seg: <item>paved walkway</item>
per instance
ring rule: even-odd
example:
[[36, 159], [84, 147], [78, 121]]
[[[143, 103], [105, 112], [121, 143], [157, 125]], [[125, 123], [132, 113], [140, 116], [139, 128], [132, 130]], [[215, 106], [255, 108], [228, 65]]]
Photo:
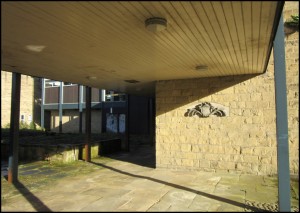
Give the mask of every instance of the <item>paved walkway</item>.
[[[21, 182], [16, 186], [17, 192], [8, 196], [9, 192], [2, 190], [1, 211], [53, 211], [57, 212], [66, 211], [70, 212], [75, 211], [178, 211], [209, 211], [213, 212], [230, 211], [258, 211], [277, 211], [277, 184], [276, 178], [259, 176], [218, 173], [211, 173], [195, 171], [178, 171], [152, 168], [154, 161], [153, 153], [147, 145], [137, 152], [126, 153], [110, 156], [114, 160], [93, 159], [91, 163], [84, 163], [91, 168], [91, 172], [78, 171], [76, 175], [63, 175], [53, 182], [49, 181], [44, 186], [30, 187]], [[42, 168], [38, 169], [30, 163], [20, 167], [20, 176], [33, 175], [43, 171], [40, 177], [46, 177], [50, 172]], [[293, 211], [299, 211], [297, 191], [292, 197]]]

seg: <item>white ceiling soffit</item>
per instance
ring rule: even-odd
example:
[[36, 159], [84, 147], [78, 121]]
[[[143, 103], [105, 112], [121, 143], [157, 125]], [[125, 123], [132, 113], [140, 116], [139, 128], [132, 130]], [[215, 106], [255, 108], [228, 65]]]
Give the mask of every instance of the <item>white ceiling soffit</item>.
[[[154, 81], [163, 80], [197, 78], [205, 77], [263, 73], [266, 69], [275, 33], [283, 6], [283, 2], [269, 1], [191, 1], [160, 1], [134, 1], [130, 2], [120, 1], [76, 1], [72, 2], [66, 1], [38, 1], [10, 2], [1, 2], [2, 45], [1, 50], [2, 61], [1, 70], [13, 71], [28, 75], [76, 83], [88, 86], [138, 94], [154, 94]], [[145, 26], [145, 20], [152, 17], [159, 17], [167, 20], [167, 28], [159, 32], [148, 31]]]

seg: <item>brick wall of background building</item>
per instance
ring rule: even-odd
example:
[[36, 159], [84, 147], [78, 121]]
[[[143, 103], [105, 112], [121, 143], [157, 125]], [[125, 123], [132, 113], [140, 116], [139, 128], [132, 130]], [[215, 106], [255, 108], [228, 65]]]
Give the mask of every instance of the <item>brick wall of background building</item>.
[[[272, 53], [266, 73], [259, 75], [248, 75], [182, 80], [159, 81], [156, 85], [156, 166], [163, 168], [201, 170], [208, 171], [222, 171], [238, 173], [248, 173], [261, 175], [277, 173], [276, 122], [273, 54]], [[290, 174], [299, 174], [299, 60], [299, 34], [297, 32], [285, 38], [286, 50], [286, 63], [287, 85], [289, 143], [290, 157]], [[206, 101], [220, 104], [229, 107], [230, 112], [228, 117], [216, 117], [200, 118], [196, 116], [190, 117], [185, 116], [187, 110], [202, 102]], [[293, 14], [298, 14], [298, 2], [286, 2], [284, 21]]]
[[[28, 125], [31, 121], [30, 122], [30, 118], [38, 125], [40, 125], [40, 100], [41, 94], [40, 81], [38, 78], [34, 78], [26, 75], [21, 75], [21, 85], [20, 108], [20, 116], [24, 114], [25, 121]], [[10, 124], [11, 101], [12, 77], [12, 72], [1, 71], [1, 127]]]
[[[62, 123], [62, 132], [65, 133], [78, 133], [79, 131], [79, 111], [77, 110], [63, 110]], [[92, 110], [91, 113], [91, 132], [94, 133], [101, 133], [102, 119], [101, 110]], [[52, 110], [51, 113], [51, 125], [50, 127], [51, 131], [55, 132], [59, 132], [59, 112], [56, 110]], [[85, 112], [83, 112], [82, 115], [82, 131], [84, 134], [85, 130]]]

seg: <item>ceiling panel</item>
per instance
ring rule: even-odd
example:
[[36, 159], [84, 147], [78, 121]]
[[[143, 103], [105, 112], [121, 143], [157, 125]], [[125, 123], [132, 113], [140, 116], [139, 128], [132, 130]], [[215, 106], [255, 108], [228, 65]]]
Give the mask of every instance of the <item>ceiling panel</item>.
[[[164, 80], [194, 78], [261, 73], [265, 71], [269, 56], [274, 32], [278, 24], [278, 19], [283, 6], [282, 2], [258, 1], [211, 1], [160, 1], [134, 1], [130, 2], [104, 1], [84, 1], [73, 2], [47, 1], [43, 2], [29, 1], [22, 2], [1, 2], [2, 46], [2, 70], [19, 72], [23, 74], [76, 83], [89, 86], [131, 93], [148, 94], [153, 94], [155, 81]], [[167, 19], [167, 29], [157, 33], [149, 32], [145, 27], [145, 20], [152, 17], [159, 17]], [[205, 65], [209, 68], [205, 71], [199, 71], [194, 68], [199, 65]], [[136, 80], [140, 83], [132, 84], [128, 83], [123, 80]], [[95, 76], [96, 80], [90, 80], [88, 76]]]

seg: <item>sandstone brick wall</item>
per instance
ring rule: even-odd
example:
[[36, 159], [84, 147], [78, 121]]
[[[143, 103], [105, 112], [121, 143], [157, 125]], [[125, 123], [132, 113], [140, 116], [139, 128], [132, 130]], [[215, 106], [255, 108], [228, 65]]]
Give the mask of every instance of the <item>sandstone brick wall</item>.
[[[285, 40], [285, 48], [287, 80], [287, 89], [288, 111], [288, 123], [289, 139], [290, 161], [290, 169], [292, 173], [299, 175], [299, 32], [295, 33], [287, 36]], [[285, 1], [284, 20], [287, 20], [291, 18], [291, 15], [299, 15], [299, 2], [295, 1]]]
[[[274, 78], [274, 66], [273, 55], [271, 55], [269, 64], [266, 73], [259, 75], [248, 75], [180, 80], [161, 81], [156, 83], [156, 167], [212, 171], [222, 171], [238, 173], [248, 173], [262, 175], [277, 173], [276, 122]], [[297, 31], [296, 33], [286, 37], [286, 61], [289, 134], [290, 166], [290, 174], [299, 174], [299, 101], [299, 35]], [[204, 101], [216, 103], [229, 107], [230, 112], [228, 117], [216, 117], [200, 118], [196, 116], [192, 117], [184, 117], [187, 110]], [[286, 2], [284, 10], [294, 10], [290, 13], [295, 13], [295, 2]]]
[[[65, 133], [78, 133], [79, 131], [79, 111], [77, 110], [63, 110], [62, 123], [62, 132]], [[101, 133], [101, 123], [102, 125], [101, 118], [101, 110], [92, 110], [91, 113], [91, 132], [94, 133]], [[52, 110], [51, 113], [51, 123], [50, 127], [51, 131], [58, 132], [59, 132], [59, 114], [58, 110]], [[82, 131], [85, 132], [85, 112], [83, 112], [82, 115]]]
[[[39, 125], [40, 121], [40, 114], [38, 114], [40, 106], [38, 98], [40, 97], [40, 92], [34, 91], [34, 87], [35, 88], [39, 87], [39, 79], [35, 78], [25, 75], [21, 75], [21, 85], [20, 108], [20, 116], [24, 114], [25, 122], [29, 124], [30, 122], [29, 116], [31, 116], [32, 120]], [[1, 71], [1, 127], [2, 127], [10, 123], [11, 101], [12, 77], [12, 72]]]

